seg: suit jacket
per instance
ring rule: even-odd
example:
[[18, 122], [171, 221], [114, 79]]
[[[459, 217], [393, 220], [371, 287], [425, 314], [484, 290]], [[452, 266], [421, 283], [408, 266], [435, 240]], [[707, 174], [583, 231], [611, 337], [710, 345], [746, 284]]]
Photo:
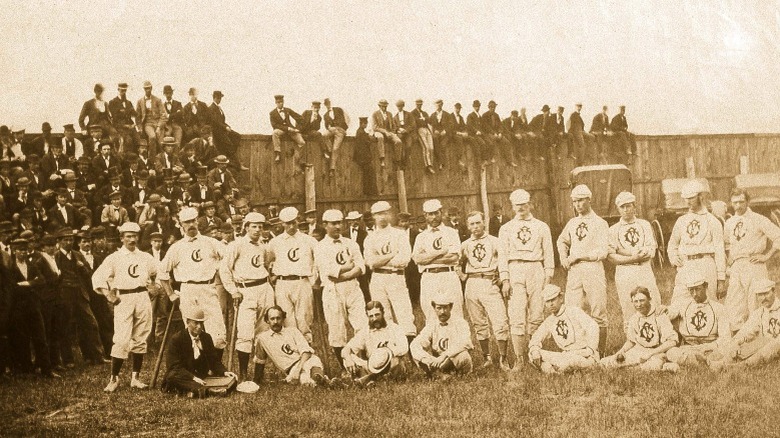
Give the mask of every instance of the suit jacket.
[[44, 279], [44, 282], [38, 289], [39, 294], [43, 300], [47, 301], [55, 299], [58, 294], [59, 288], [59, 282], [60, 274], [54, 271], [48, 261], [39, 253], [37, 251], [31, 255], [38, 271]]
[[346, 120], [346, 116], [342, 108], [338, 107], [330, 107], [333, 112], [333, 118], [326, 109], [324, 116], [323, 116], [325, 124], [326, 129], [332, 126], [339, 127], [345, 130], [349, 128]]
[[[110, 200], [109, 196], [114, 190], [111, 184], [107, 184], [99, 189], [95, 194], [94, 197], [95, 204], [98, 205], [102, 210], [102, 206], [110, 204]], [[126, 205], [129, 197], [129, 193], [128, 188], [120, 184], [118, 190], [122, 195], [121, 200], [122, 205]]]
[[[157, 154], [154, 160], [154, 169], [157, 174], [162, 175], [164, 168], [169, 168], [166, 164], [165, 156], [165, 152], [161, 152]], [[168, 163], [171, 169], [172, 168], [177, 166], [182, 167], [182, 164], [178, 157], [174, 152], [168, 156]]]
[[105, 184], [108, 180], [108, 169], [111, 167], [121, 168], [121, 160], [115, 154], [111, 153], [108, 160], [109, 162], [108, 167], [103, 157], [103, 156], [99, 154], [95, 156], [92, 160], [92, 170], [93, 174], [97, 176], [101, 184]]
[[398, 113], [393, 116], [394, 122], [396, 126], [396, 133], [399, 133], [399, 129], [403, 129], [407, 131], [407, 133], [416, 133], [416, 120], [413, 115], [409, 112], [404, 110], [402, 113], [404, 118], [403, 123], [401, 122], [400, 113]]
[[453, 112], [451, 115], [451, 121], [454, 132], [468, 133], [468, 129], [466, 119], [461, 115], [457, 115]]
[[[195, 105], [189, 101], [182, 110], [182, 118], [186, 127], [191, 128], [198, 128], [211, 123], [211, 115], [208, 107], [205, 103], [198, 100]], [[194, 115], [192, 109], [195, 106], [197, 111]]]
[[217, 210], [216, 214], [224, 221], [227, 221], [231, 216], [230, 204], [223, 198], [217, 201]]
[[83, 105], [80, 113], [78, 122], [81, 129], [85, 131], [90, 124], [97, 124], [107, 127], [112, 123], [110, 111], [106, 101], [104, 112], [99, 111], [96, 105], [97, 99], [93, 98], [85, 102]]
[[366, 230], [363, 226], [358, 226], [357, 231], [353, 232], [349, 226], [347, 226], [344, 231], [344, 236], [356, 242], [362, 251], [364, 241], [368, 234]]
[[201, 165], [208, 166], [212, 166], [214, 158], [216, 158], [219, 154], [215, 145], [211, 144], [206, 140], [200, 137], [197, 137], [187, 143], [192, 146], [195, 152], [195, 161]]
[[565, 122], [565, 118], [562, 114], [560, 117], [560, 121], [558, 118], [559, 116], [557, 113], [553, 115], [553, 116], [555, 120], [555, 131], [556, 133], [565, 134], [566, 132]]
[[201, 196], [200, 183], [196, 183], [189, 186], [187, 190], [190, 195], [190, 203], [196, 203], [201, 204], [207, 201], [211, 201], [215, 202], [217, 199], [212, 188], [206, 183], [206, 190], [205, 197]]
[[86, 194], [80, 189], [76, 188], [72, 193], [69, 188], [68, 191], [67, 203], [76, 206], [76, 205], [87, 206], [88, 204]]
[[291, 128], [295, 128], [298, 124], [300, 120], [300, 115], [290, 109], [285, 107], [284, 109], [284, 118], [275, 107], [269, 114], [271, 125], [274, 130], [281, 130], [285, 132], [289, 131]]
[[33, 208], [33, 202], [28, 192], [27, 196], [26, 203], [19, 199], [19, 194], [17, 193], [14, 197], [6, 199], [7, 210], [10, 215], [16, 214], [20, 212], [26, 208]]
[[429, 124], [433, 131], [446, 131], [448, 135], [452, 135], [454, 130], [455, 121], [452, 114], [442, 110], [441, 121], [438, 120], [436, 112], [431, 113], [427, 120], [428, 125]]
[[40, 162], [40, 167], [42, 175], [48, 180], [48, 178], [59, 170], [70, 169], [74, 166], [70, 162], [68, 156], [64, 154], [60, 154], [56, 159], [53, 154], [50, 153], [43, 156]]
[[195, 377], [203, 378], [208, 376], [210, 371], [215, 376], [223, 376], [227, 370], [218, 358], [211, 336], [203, 330], [199, 336], [202, 349], [198, 359], [194, 359], [193, 343], [188, 330], [186, 329], [177, 333], [172, 337], [166, 353], [167, 370], [163, 382], [163, 387], [167, 386], [169, 380], [190, 381]]
[[155, 127], [159, 127], [166, 122], [167, 113], [161, 99], [153, 95], [150, 97], [151, 103], [149, 110], [146, 108], [145, 101], [145, 95], [138, 100], [136, 107], [136, 123], [138, 127], [142, 129], [145, 124], [150, 124]]
[[511, 116], [503, 120], [503, 128], [506, 133], [510, 135], [514, 135], [519, 133], [523, 133], [525, 131], [522, 123], [519, 117], [513, 119]]
[[569, 125], [569, 132], [584, 132], [585, 125], [583, 120], [579, 112], [575, 111], [570, 114]]
[[67, 221], [63, 216], [57, 205], [51, 208], [47, 213], [49, 225], [48, 227], [50, 231], [55, 232], [61, 228], [66, 227], [72, 230], [81, 228], [82, 222], [80, 215], [71, 205], [66, 204], [65, 208], [67, 215]]
[[312, 122], [312, 115], [314, 114], [312, 110], [305, 110], [301, 116], [299, 126], [301, 133], [305, 134], [317, 131], [321, 129], [323, 119], [321, 114], [317, 114], [316, 118]]
[[625, 115], [619, 113], [614, 116], [611, 122], [610, 127], [611, 130], [617, 132], [628, 132], [628, 124]]
[[545, 118], [545, 114], [542, 113], [535, 116], [532, 120], [529, 127], [534, 132], [541, 135], [546, 136], [550, 135], [556, 132], [557, 123], [556, 124], [554, 115], [550, 114]]
[[71, 257], [70, 261], [67, 257], [61, 250], [58, 250], [54, 257], [59, 269], [61, 270], [60, 282], [62, 286], [77, 287], [80, 289], [81, 295], [86, 301], [90, 301], [88, 291], [92, 289], [91, 279], [92, 271], [83, 255], [79, 252], [74, 250], [70, 251]]
[[166, 111], [166, 120], [171, 123], [173, 123], [181, 126], [184, 122], [183, 115], [183, 106], [181, 102], [176, 100], [172, 99], [170, 103], [167, 100], [163, 101], [163, 106]]
[[590, 130], [591, 133], [604, 133], [609, 130], [609, 120], [608, 116], [603, 113], [600, 113], [593, 117], [592, 124]]
[[510, 220], [507, 216], [502, 214], [499, 220], [498, 215], [494, 215], [490, 218], [489, 225], [489, 234], [497, 237], [501, 226]]
[[396, 120], [393, 115], [389, 112], [385, 112], [386, 116], [386, 120], [383, 116], [383, 112], [380, 110], [376, 110], [372, 115], [372, 124], [371, 124], [373, 132], [388, 133], [395, 133], [397, 130], [397, 124]]
[[[42, 135], [37, 137], [31, 142], [27, 144], [25, 149], [23, 149], [23, 153], [27, 156], [35, 154], [39, 157], [43, 157], [44, 156], [51, 151], [52, 145], [56, 143], [59, 144], [61, 140], [52, 136], [47, 138]], [[48, 145], [48, 151], [46, 146], [46, 145]]]
[[109, 205], [104, 207], [101, 213], [101, 223], [107, 223], [115, 226], [119, 226], [130, 220], [128, 212], [124, 207], [119, 207], [118, 215], [114, 213], [115, 206]]
[[[25, 260], [27, 265], [27, 276], [24, 276], [18, 267], [14, 258], [10, 258], [9, 275], [9, 284], [10, 288], [17, 293], [24, 294], [34, 293], [41, 297], [41, 288], [46, 286], [46, 278], [39, 272], [37, 264], [37, 258], [28, 255]], [[23, 281], [29, 281], [29, 286], [21, 286], [17, 284]]]
[[417, 128], [429, 128], [428, 123], [429, 117], [428, 113], [422, 110], [415, 109], [411, 113], [414, 118], [415, 124]]
[[482, 121], [483, 131], [488, 134], [494, 134], [503, 133], [503, 127], [500, 116], [494, 111], [486, 111], [482, 116]]
[[39, 168], [39, 172], [36, 174], [29, 169], [22, 172], [19, 177], [23, 176], [27, 177], [30, 181], [29, 188], [30, 192], [35, 191], [45, 191], [48, 187], [48, 176], [44, 177], [43, 173]]
[[136, 118], [136, 111], [133, 107], [133, 104], [127, 99], [121, 99], [118, 95], [108, 102], [110, 112], [113, 122], [115, 128], [130, 128], [134, 126], [133, 118]]
[[229, 126], [225, 121], [225, 116], [222, 110], [217, 104], [213, 102], [209, 107], [211, 121], [211, 125], [214, 130], [222, 131], [226, 131]]
[[215, 183], [221, 183], [219, 190], [224, 194], [228, 190], [234, 188], [238, 188], [237, 181], [229, 169], [225, 169], [224, 175], [220, 174], [219, 168], [214, 168], [208, 172], [207, 182], [210, 187], [215, 188]]
[[466, 123], [467, 131], [470, 136], [475, 136], [478, 131], [484, 134], [485, 132], [483, 119], [477, 112], [471, 111], [473, 112], [469, 113], [466, 119]]
[[[197, 220], [198, 230], [203, 234], [206, 230], [209, 225], [209, 219], [205, 216], [200, 216]], [[211, 219], [214, 226], [220, 227], [223, 223], [222, 219], [216, 215]]]

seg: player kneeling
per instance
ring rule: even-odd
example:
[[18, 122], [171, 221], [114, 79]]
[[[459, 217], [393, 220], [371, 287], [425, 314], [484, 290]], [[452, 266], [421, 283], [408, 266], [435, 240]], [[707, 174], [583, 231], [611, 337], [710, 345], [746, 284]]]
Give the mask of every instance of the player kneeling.
[[752, 311], [748, 319], [730, 343], [708, 357], [708, 363], [712, 369], [719, 370], [725, 367], [740, 365], [745, 366], [754, 366], [772, 361], [780, 357], [780, 299], [776, 298], [775, 287], [775, 282], [768, 279], [755, 279], [751, 282], [750, 290], [755, 296], [760, 307]]
[[429, 320], [421, 332], [410, 344], [411, 355], [421, 369], [431, 378], [439, 376], [444, 380], [448, 379], [454, 374], [466, 374], [472, 372], [473, 364], [469, 351], [473, 349], [469, 325], [465, 320], [456, 316], [452, 318], [453, 299], [443, 294], [439, 294], [430, 302], [437, 317], [437, 320]]
[[[544, 287], [543, 292], [545, 311], [549, 315], [538, 328], [531, 338], [529, 345], [529, 358], [533, 365], [545, 373], [561, 373], [572, 370], [589, 368], [597, 364], [599, 359], [597, 351], [599, 344], [599, 328], [597, 322], [578, 307], [565, 305], [561, 289], [555, 285], [549, 284]], [[548, 351], [542, 349], [543, 342], [551, 336], [561, 352]]]
[[255, 348], [257, 365], [254, 380], [255, 384], [261, 382], [266, 361], [269, 357], [274, 365], [286, 375], [285, 382], [290, 383], [298, 382], [302, 385], [313, 386], [326, 386], [339, 383], [335, 378], [333, 383], [323, 372], [323, 366], [321, 361], [300, 331], [294, 327], [283, 327], [287, 314], [278, 306], [272, 306], [266, 311], [264, 319], [271, 328], [259, 334]]
[[651, 301], [649, 289], [639, 286], [630, 292], [631, 301], [636, 311], [629, 319], [627, 323], [626, 342], [616, 354], [602, 359], [601, 365], [608, 368], [614, 368], [636, 366], [645, 371], [655, 371], [662, 370], [667, 362], [665, 352], [677, 345], [678, 337], [667, 315], [660, 313]]
[[361, 386], [369, 386], [380, 377], [385, 375], [395, 377], [403, 375], [405, 371], [402, 360], [409, 350], [405, 332], [395, 323], [386, 321], [384, 307], [380, 301], [369, 301], [365, 307], [369, 326], [359, 330], [342, 351], [343, 362], [346, 369], [356, 378], [355, 382]]

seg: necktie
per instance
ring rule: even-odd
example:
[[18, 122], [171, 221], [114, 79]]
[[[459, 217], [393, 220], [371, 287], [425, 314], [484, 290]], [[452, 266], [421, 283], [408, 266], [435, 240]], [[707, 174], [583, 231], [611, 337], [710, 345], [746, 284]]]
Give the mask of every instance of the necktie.
[[201, 353], [201, 349], [202, 349], [199, 337], [193, 337], [192, 340], [192, 346], [194, 355], [194, 359], [198, 359], [199, 358]]

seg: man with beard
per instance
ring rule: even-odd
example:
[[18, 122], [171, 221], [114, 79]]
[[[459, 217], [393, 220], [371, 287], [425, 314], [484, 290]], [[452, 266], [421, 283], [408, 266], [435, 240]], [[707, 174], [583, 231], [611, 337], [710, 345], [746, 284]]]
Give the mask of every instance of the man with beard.
[[103, 391], [112, 393], [119, 387], [119, 375], [124, 361], [132, 356], [131, 388], [145, 389], [149, 386], [138, 379], [147, 349], [147, 340], [152, 327], [152, 312], [150, 294], [154, 289], [154, 283], [157, 272], [157, 265], [150, 254], [143, 252], [136, 247], [140, 228], [136, 223], [127, 222], [118, 229], [123, 245], [120, 249], [109, 255], [92, 276], [93, 288], [107, 297], [109, 302], [114, 305], [114, 320], [115, 332], [111, 354], [111, 379]]
[[414, 360], [430, 379], [441, 375], [441, 380], [447, 380], [454, 374], [468, 374], [474, 369], [470, 351], [473, 347], [469, 325], [462, 317], [452, 315], [453, 302], [449, 295], [437, 292], [428, 303], [435, 312], [436, 319], [429, 319], [421, 332], [411, 343], [409, 349]]
[[384, 306], [378, 301], [369, 301], [365, 307], [368, 320], [368, 328], [360, 328], [342, 351], [342, 356], [345, 367], [360, 386], [370, 386], [375, 381], [383, 376], [399, 377], [406, 372], [401, 360], [409, 351], [407, 338], [401, 328], [394, 323], [386, 320]]

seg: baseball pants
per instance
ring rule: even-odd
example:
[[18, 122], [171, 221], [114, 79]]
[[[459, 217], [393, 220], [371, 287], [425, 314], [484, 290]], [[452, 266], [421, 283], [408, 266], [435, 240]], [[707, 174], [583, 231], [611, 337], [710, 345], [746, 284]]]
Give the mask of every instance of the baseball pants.
[[508, 301], [507, 310], [511, 333], [513, 335], [520, 336], [534, 333], [544, 319], [544, 300], [542, 294], [545, 276], [544, 268], [541, 262], [523, 262], [515, 261], [509, 263], [508, 272], [512, 293]]
[[283, 309], [288, 316], [285, 320], [285, 326], [290, 327], [296, 327], [304, 336], [310, 344], [312, 341], [312, 333], [311, 328], [313, 324], [313, 294], [311, 284], [306, 277], [296, 280], [287, 280], [279, 279], [276, 284], [275, 295], [276, 304]]
[[[465, 350], [454, 356], [448, 359], [453, 363], [454, 367], [454, 373], [461, 374], [466, 374], [470, 373], [473, 369], [473, 361], [471, 356], [468, 350]], [[427, 367], [420, 359], [414, 358], [415, 362], [418, 366], [424, 365]]]
[[615, 269], [615, 281], [618, 298], [622, 309], [624, 329], [630, 317], [636, 312], [632, 303], [630, 294], [635, 288], [639, 286], [647, 288], [650, 292], [652, 303], [656, 306], [661, 305], [661, 299], [660, 294], [652, 268], [649, 261], [639, 265], [617, 265]]
[[130, 353], [145, 354], [147, 350], [147, 340], [152, 328], [152, 307], [148, 292], [144, 291], [120, 295], [120, 304], [114, 306], [114, 327], [113, 346], [111, 350], [111, 356], [118, 359], [127, 359]]
[[328, 340], [330, 347], [341, 348], [345, 346], [348, 340], [347, 323], [351, 326], [354, 332], [368, 326], [368, 319], [365, 312], [365, 301], [357, 280], [351, 280], [340, 283], [330, 284], [324, 287], [322, 299], [323, 303], [323, 311], [328, 328]]
[[606, 306], [607, 302], [606, 291], [606, 281], [603, 263], [599, 262], [579, 262], [571, 267], [568, 274], [566, 287], [565, 300], [567, 304], [579, 307], [585, 309], [585, 302], [589, 303], [590, 311], [590, 315], [598, 324], [598, 326], [603, 328], [608, 326]]
[[666, 355], [668, 360], [681, 366], [694, 366], [701, 362], [703, 362], [710, 353], [716, 348], [714, 343], [705, 343], [707, 344], [691, 345], [683, 345], [678, 347], [674, 347], [667, 351]]
[[433, 166], [433, 154], [434, 150], [433, 137], [430, 130], [426, 127], [418, 128], [417, 131], [422, 149], [423, 160], [425, 166]]
[[[203, 310], [205, 314], [205, 318], [204, 327], [205, 331], [211, 335], [216, 349], [224, 349], [226, 346], [226, 329], [221, 308], [217, 294], [213, 284], [202, 284], [182, 283], [180, 289], [180, 309], [183, 315], [187, 315], [192, 307], [196, 305], [200, 306]], [[186, 318], [183, 318], [185, 325], [186, 329]]]
[[708, 286], [707, 295], [710, 300], [717, 301], [717, 271], [714, 257], [708, 256], [696, 259], [685, 259], [685, 256], [680, 256], [684, 259], [682, 267], [678, 268], [671, 302], [673, 304], [678, 300], [685, 300], [691, 296], [685, 284], [690, 270], [698, 270], [703, 276]]
[[643, 361], [642, 356], [649, 354], [651, 349], [636, 345], [624, 353], [624, 362], [617, 362], [617, 355], [608, 356], [600, 360], [600, 364], [606, 368], [612, 369], [626, 367], [638, 366], [637, 368], [643, 371], [659, 371], [663, 369], [663, 364], [667, 362], [665, 353], [655, 354]]
[[751, 263], [748, 258], [741, 258], [734, 261], [730, 269], [730, 274], [728, 288], [724, 303], [729, 320], [732, 332], [738, 331], [747, 319], [750, 311], [755, 310], [757, 306], [754, 294], [749, 293], [750, 282], [756, 279], [763, 279], [768, 278], [768, 271], [765, 263]]
[[230, 293], [225, 289], [221, 279], [218, 271], [215, 275], [214, 287], [217, 293], [218, 298], [222, 313], [225, 326], [228, 327], [230, 326], [230, 316], [233, 312], [232, 297]]
[[314, 368], [320, 368], [321, 370], [324, 368], [321, 359], [316, 355], [312, 354], [310, 358], [306, 362], [302, 363], [298, 361], [291, 367], [284, 372], [289, 375], [290, 371], [299, 366], [301, 367], [301, 370], [299, 378], [299, 383], [304, 384], [314, 384], [314, 381], [311, 376], [311, 370]]
[[237, 318], [237, 329], [235, 349], [240, 352], [251, 353], [257, 335], [267, 327], [263, 318], [266, 310], [274, 305], [274, 293], [273, 289], [267, 281], [266, 283], [248, 288], [238, 288], [243, 297], [238, 309]]
[[465, 285], [465, 305], [476, 335], [477, 340], [489, 340], [491, 325], [496, 340], [505, 342], [508, 338], [509, 330], [506, 308], [498, 286], [494, 284], [493, 280], [486, 278], [468, 278]]
[[588, 351], [587, 355], [583, 355], [582, 350], [575, 351], [553, 352], [554, 351], [541, 350], [540, 352], [542, 361], [541, 366], [541, 371], [547, 374], [562, 373], [572, 370], [589, 368], [598, 364], [598, 359]]
[[404, 331], [407, 336], [413, 336], [417, 334], [417, 330], [414, 321], [414, 316], [405, 277], [402, 272], [398, 274], [373, 272], [370, 283], [370, 295], [372, 300], [381, 302], [385, 310], [385, 314], [386, 318], [399, 325]]
[[461, 289], [460, 279], [455, 271], [448, 271], [436, 273], [422, 273], [420, 283], [420, 304], [424, 314], [426, 322], [437, 320], [437, 316], [431, 303], [432, 299], [440, 293], [452, 299], [453, 305], [452, 312], [452, 316], [463, 318], [463, 295]]

